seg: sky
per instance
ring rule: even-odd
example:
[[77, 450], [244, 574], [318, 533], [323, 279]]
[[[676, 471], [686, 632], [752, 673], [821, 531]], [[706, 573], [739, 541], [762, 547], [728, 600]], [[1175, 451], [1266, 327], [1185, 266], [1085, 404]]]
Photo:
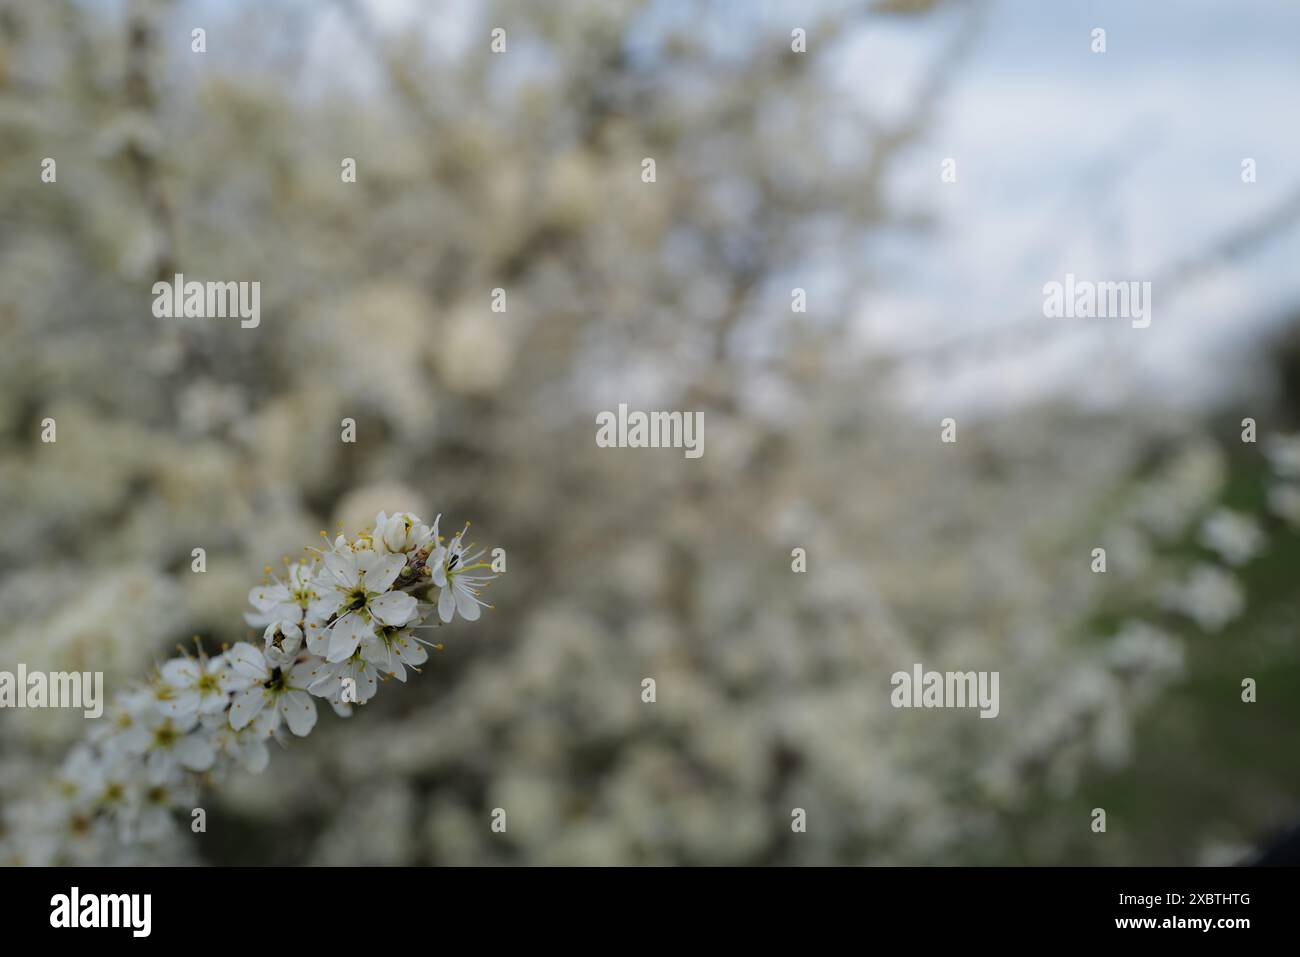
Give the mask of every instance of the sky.
[[[1243, 262], [1228, 263], [1190, 282], [1159, 281], [1173, 265], [1208, 251], [1300, 190], [1300, 4], [1245, 0], [1230, 3], [1159, 0], [1078, 3], [1006, 0], [995, 4], [929, 135], [898, 175], [898, 203], [916, 202], [942, 224], [917, 244], [884, 242], [879, 252], [892, 286], [865, 304], [862, 327], [871, 341], [925, 352], [934, 344], [968, 336], [972, 353], [1006, 322], [1025, 329], [1013, 354], [981, 358], [966, 376], [946, 376], [941, 390], [923, 369], [915, 379], [919, 391], [996, 404], [1059, 394], [1100, 406], [1155, 392], [1182, 405], [1217, 402], [1260, 366], [1252, 350], [1266, 330], [1300, 313], [1300, 234], [1289, 229]], [[933, 61], [940, 34], [928, 25], [867, 31], [854, 50], [848, 84], [885, 114], [907, 100], [916, 83], [888, 83], [886, 77], [912, 77]], [[1095, 280], [1152, 280], [1152, 325], [1144, 330], [1108, 320], [1053, 320], [1042, 317], [1042, 286], [1069, 273]], [[957, 160], [957, 183], [940, 183], [939, 164], [948, 156]], [[1090, 50], [1094, 27], [1106, 29], [1106, 53]], [[1257, 182], [1242, 183], [1241, 161], [1256, 160]]]

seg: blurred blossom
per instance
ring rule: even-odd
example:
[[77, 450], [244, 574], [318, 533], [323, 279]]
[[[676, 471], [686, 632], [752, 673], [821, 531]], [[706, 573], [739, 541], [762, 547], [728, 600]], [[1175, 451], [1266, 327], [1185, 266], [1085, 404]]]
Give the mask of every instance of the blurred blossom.
[[452, 315], [438, 336], [429, 340], [428, 349], [434, 360], [442, 383], [453, 392], [468, 394], [487, 394], [498, 388], [509, 371], [513, 360], [505, 316], [491, 313], [486, 302], [480, 310], [463, 307]]
[[1271, 437], [1265, 444], [1265, 451], [1273, 468], [1280, 477], [1293, 479], [1300, 478], [1300, 434]]
[[1292, 526], [1300, 529], [1300, 486], [1287, 483], [1270, 485], [1267, 495], [1270, 509]]
[[1265, 539], [1264, 534], [1257, 521], [1251, 516], [1221, 508], [1209, 515], [1201, 525], [1199, 542], [1218, 553], [1230, 565], [1241, 565], [1251, 560], [1263, 548]]
[[1108, 653], [1108, 660], [1118, 669], [1125, 671], [1139, 671], [1154, 672], [1176, 677], [1181, 674], [1185, 657], [1180, 643], [1170, 633], [1140, 621], [1130, 621], [1125, 623], [1112, 640]]
[[1181, 533], [1191, 519], [1220, 489], [1224, 476], [1223, 456], [1213, 445], [1202, 443], [1185, 449], [1137, 494], [1136, 511], [1140, 521], [1162, 538], [1169, 539]]
[[1241, 614], [1244, 607], [1244, 595], [1236, 579], [1227, 571], [1212, 565], [1201, 565], [1194, 569], [1183, 583], [1170, 586], [1166, 591], [1166, 601], [1169, 606], [1189, 616], [1205, 631], [1218, 632], [1227, 624]]

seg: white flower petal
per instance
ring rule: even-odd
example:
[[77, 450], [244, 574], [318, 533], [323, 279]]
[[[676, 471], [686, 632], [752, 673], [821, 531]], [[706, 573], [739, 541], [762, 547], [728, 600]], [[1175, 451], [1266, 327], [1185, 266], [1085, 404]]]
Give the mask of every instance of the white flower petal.
[[394, 641], [394, 646], [397, 654], [403, 663], [409, 666], [419, 666], [427, 661], [428, 655], [424, 646], [407, 635], [399, 635]]
[[264, 681], [269, 679], [270, 673], [263, 654], [261, 650], [246, 642], [238, 642], [227, 654], [231, 666], [238, 675], [256, 681]]
[[314, 655], [322, 657], [327, 653], [329, 641], [329, 629], [324, 627], [322, 623], [315, 621], [308, 621], [304, 629], [307, 648]]
[[322, 562], [337, 584], [347, 588], [351, 588], [357, 586], [359, 570], [357, 560], [334, 553], [329, 553], [323, 556]]
[[168, 700], [159, 702], [159, 709], [165, 715], [178, 718], [199, 712], [201, 700], [200, 694], [196, 691], [181, 691]]
[[399, 554], [389, 555], [385, 554], [373, 553], [373, 557], [369, 561], [365, 580], [366, 588], [371, 591], [384, 592], [390, 587], [406, 563], [405, 555]]
[[457, 611], [468, 621], [475, 621], [480, 617], [481, 607], [469, 590], [468, 586], [462, 585], [455, 585], [452, 590], [455, 594], [455, 602]]
[[260, 611], [267, 612], [273, 607], [291, 599], [290, 593], [285, 586], [277, 584], [259, 585], [250, 590], [249, 602]]
[[250, 732], [252, 736], [260, 740], [272, 736], [278, 729], [281, 722], [281, 714], [277, 707], [267, 707], [262, 709], [252, 724]]
[[175, 746], [177, 758], [184, 767], [194, 771], [204, 771], [211, 767], [215, 759], [215, 752], [210, 742], [204, 737], [198, 734], [192, 734], [184, 737]]
[[319, 679], [322, 675], [331, 674], [338, 669], [317, 656], [311, 656], [298, 661], [289, 671], [286, 677], [286, 686], [293, 690], [303, 690]]
[[289, 691], [282, 695], [279, 704], [280, 710], [292, 733], [298, 736], [305, 736], [310, 733], [317, 720], [317, 713], [314, 701], [307, 693], [300, 691]]
[[373, 633], [363, 637], [360, 643], [361, 656], [365, 660], [377, 664], [385, 663], [390, 655], [387, 643]]
[[147, 780], [154, 785], [164, 784], [173, 774], [176, 766], [175, 761], [170, 751], [160, 749], [149, 752], [145, 761]]
[[447, 584], [445, 565], [447, 555], [445, 547], [437, 546], [426, 561], [426, 566], [432, 569], [432, 583], [441, 588]]
[[244, 691], [237, 695], [231, 705], [230, 712], [230, 726], [237, 731], [242, 730], [255, 718], [265, 705], [267, 694], [265, 689], [259, 686], [255, 686]]
[[373, 630], [372, 624], [362, 619], [360, 613], [354, 613], [336, 622], [332, 627], [326, 660], [330, 662], [339, 662], [348, 659], [355, 652], [362, 637]]
[[202, 697], [198, 711], [201, 716], [211, 715], [219, 713], [224, 709], [227, 703], [227, 696], [215, 693], [209, 693]]
[[418, 604], [414, 596], [400, 592], [388, 592], [370, 601], [368, 607], [371, 615], [385, 625], [399, 627], [406, 624], [415, 616]]
[[242, 744], [240, 752], [240, 762], [245, 769], [253, 773], [261, 773], [267, 766], [269, 762], [269, 753], [264, 740], [260, 738], [251, 738]]
[[166, 683], [176, 688], [187, 687], [197, 682], [200, 676], [200, 666], [195, 660], [184, 658], [175, 658], [164, 663], [160, 669], [161, 676]]

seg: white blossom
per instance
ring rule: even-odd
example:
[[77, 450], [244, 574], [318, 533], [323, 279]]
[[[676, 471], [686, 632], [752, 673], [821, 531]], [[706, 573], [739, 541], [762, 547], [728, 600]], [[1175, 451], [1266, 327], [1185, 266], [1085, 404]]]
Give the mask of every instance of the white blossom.
[[1300, 486], [1289, 483], [1278, 483], [1268, 487], [1267, 498], [1269, 509], [1293, 527], [1300, 528]]
[[481, 549], [470, 554], [462, 539], [468, 526], [455, 535], [447, 548], [438, 550], [434, 557], [441, 558], [433, 569], [432, 578], [434, 584], [440, 586], [438, 601], [438, 615], [445, 624], [451, 622], [457, 612], [466, 620], [473, 621], [479, 619], [481, 607], [491, 607], [479, 597], [481, 590], [495, 575], [478, 571], [490, 567], [489, 563], [477, 561], [483, 553]]
[[[55, 779], [54, 800], [12, 808], [6, 818], [31, 825], [19, 840], [8, 839], [5, 855], [27, 863], [99, 860], [108, 846], [134, 847], [163, 840], [177, 832], [174, 811], [194, 806], [202, 779], [221, 781], [232, 768], [261, 773], [269, 763], [268, 737], [287, 743], [281, 728], [300, 738], [309, 735], [317, 723], [316, 697], [325, 699], [344, 718], [377, 695], [382, 676], [402, 680], [427, 661], [426, 641], [415, 637], [416, 629], [435, 626], [435, 592], [451, 593], [464, 561], [459, 535], [449, 549], [437, 545], [437, 522], [430, 528], [409, 512], [379, 513], [375, 528], [350, 540], [342, 536], [308, 560], [290, 564], [285, 581], [272, 580], [250, 591], [247, 623], [262, 630], [260, 646], [243, 640], [221, 654], [176, 657], [161, 664], [148, 682], [120, 690], [82, 743], [71, 751]], [[482, 589], [495, 575], [465, 575], [466, 588]], [[466, 619], [477, 618], [481, 600], [475, 598]]]
[[229, 668], [225, 655], [217, 655], [211, 658], [201, 655], [197, 658], [179, 658], [168, 661], [160, 669], [160, 685], [168, 690], [167, 697], [158, 702], [159, 710], [167, 716], [185, 718], [197, 714], [209, 714], [224, 710], [228, 702], [228, 693], [238, 678], [227, 674]]
[[1265, 453], [1273, 469], [1280, 477], [1292, 479], [1300, 478], [1300, 434], [1293, 435], [1279, 435], [1271, 437], [1265, 446]]
[[1221, 507], [1207, 517], [1201, 527], [1199, 542], [1218, 553], [1228, 564], [1239, 565], [1247, 563], [1261, 551], [1265, 543], [1265, 536], [1258, 523], [1250, 516]]
[[1240, 615], [1244, 608], [1245, 600], [1241, 587], [1231, 574], [1216, 566], [1202, 565], [1194, 568], [1185, 582], [1171, 587], [1166, 592], [1166, 604], [1192, 618], [1204, 631], [1217, 632]]
[[375, 537], [390, 552], [404, 555], [410, 552], [424, 547], [437, 538], [438, 518], [432, 527], [425, 525], [415, 516], [408, 512], [395, 513], [391, 517], [380, 511], [375, 521]]

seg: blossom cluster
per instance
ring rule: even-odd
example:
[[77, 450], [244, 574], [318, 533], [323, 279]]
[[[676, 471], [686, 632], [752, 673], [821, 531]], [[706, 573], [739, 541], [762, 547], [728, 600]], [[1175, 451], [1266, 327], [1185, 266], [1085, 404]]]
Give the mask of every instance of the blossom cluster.
[[1270, 466], [1275, 480], [1268, 490], [1268, 503], [1271, 510], [1293, 527], [1300, 528], [1300, 434], [1274, 436], [1266, 448]]
[[485, 604], [481, 591], [496, 575], [465, 536], [469, 526], [447, 540], [413, 514], [380, 512], [373, 527], [350, 538], [342, 535], [287, 567], [284, 578], [270, 576], [251, 590], [245, 621], [261, 631], [260, 643], [239, 642], [215, 655], [184, 653], [160, 665], [149, 679], [119, 693], [83, 743], [75, 747], [59, 772], [57, 798], [23, 810], [27, 863], [98, 857], [105, 845], [157, 842], [174, 829], [174, 811], [194, 808], [200, 783], [217, 779], [234, 767], [260, 773], [269, 763], [268, 741], [308, 736], [317, 723], [317, 698], [325, 700], [341, 717], [371, 700], [389, 677], [403, 682], [429, 658], [427, 648], [442, 648], [420, 634], [460, 618], [477, 621]]

